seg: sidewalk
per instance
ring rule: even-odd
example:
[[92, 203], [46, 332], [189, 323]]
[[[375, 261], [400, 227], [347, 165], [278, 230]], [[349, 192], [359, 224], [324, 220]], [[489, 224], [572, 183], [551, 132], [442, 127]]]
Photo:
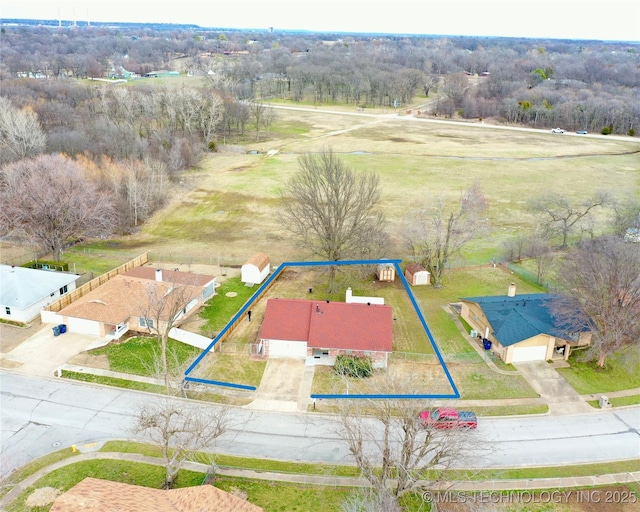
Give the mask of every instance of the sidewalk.
[[[583, 477], [572, 477], [529, 479], [485, 480], [441, 482], [434, 486], [431, 490], [486, 491], [565, 489], [584, 487], [640, 483], [640, 471]], [[216, 474], [223, 476], [332, 487], [366, 487], [371, 485], [364, 477], [347, 477], [259, 471], [239, 468], [217, 467]], [[164, 465], [164, 460], [139, 454], [89, 451], [57, 462], [41, 469], [13, 487], [0, 501], [0, 510], [3, 510], [24, 491], [35, 484], [39, 479], [56, 470], [69, 465], [84, 461], [102, 459], [118, 460], [158, 465]], [[183, 469], [206, 474], [210, 465], [188, 461], [183, 464]], [[92, 449], [99, 449], [96, 445]]]

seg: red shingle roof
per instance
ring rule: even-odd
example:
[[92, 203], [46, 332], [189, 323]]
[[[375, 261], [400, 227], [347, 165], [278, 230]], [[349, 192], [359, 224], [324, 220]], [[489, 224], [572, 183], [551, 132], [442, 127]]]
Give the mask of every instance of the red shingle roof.
[[316, 348], [392, 352], [392, 308], [387, 305], [374, 305], [289, 299], [270, 299], [267, 303], [265, 318], [260, 333], [260, 339], [274, 339], [290, 341], [307, 341], [309, 347]]

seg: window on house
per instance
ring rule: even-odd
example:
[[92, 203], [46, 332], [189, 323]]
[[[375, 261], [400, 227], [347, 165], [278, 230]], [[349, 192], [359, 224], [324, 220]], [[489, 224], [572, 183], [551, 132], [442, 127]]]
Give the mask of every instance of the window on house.
[[61, 295], [65, 293], [67, 293], [68, 289], [68, 286], [66, 285], [59, 289], [60, 295]]
[[139, 320], [139, 325], [142, 327], [153, 328], [154, 324], [154, 323], [153, 319], [147, 319], [143, 317], [140, 317]]
[[7, 315], [11, 315], [11, 308], [9, 307], [5, 307], [5, 314]]

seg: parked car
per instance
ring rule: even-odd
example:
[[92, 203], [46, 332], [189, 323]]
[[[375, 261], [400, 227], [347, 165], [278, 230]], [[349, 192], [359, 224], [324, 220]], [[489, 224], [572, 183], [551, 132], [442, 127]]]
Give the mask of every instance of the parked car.
[[589, 133], [585, 130], [580, 130], [575, 132], [577, 133], [575, 134], [584, 134], [582, 135]]
[[552, 133], [556, 133], [561, 134], [565, 133], [565, 130], [560, 128], [555, 128], [551, 130]]
[[454, 429], [458, 428], [471, 429], [476, 429], [478, 424], [476, 414], [470, 411], [460, 411], [451, 407], [442, 407], [432, 410], [427, 410], [423, 411], [419, 414], [419, 418], [423, 426], [432, 426], [438, 429]]

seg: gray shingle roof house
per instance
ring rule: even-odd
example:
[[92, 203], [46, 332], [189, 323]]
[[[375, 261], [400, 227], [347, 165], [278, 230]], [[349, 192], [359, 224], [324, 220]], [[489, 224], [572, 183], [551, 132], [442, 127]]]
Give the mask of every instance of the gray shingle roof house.
[[550, 294], [524, 294], [511, 296], [490, 296], [463, 298], [461, 316], [477, 332], [478, 336], [485, 338], [492, 342], [492, 350], [496, 352], [505, 363], [521, 362], [552, 359], [555, 349], [562, 351], [566, 359], [571, 346], [585, 345], [590, 342], [590, 333], [582, 333], [575, 335], [566, 332], [553, 317], [550, 306], [555, 296]]
[[42, 309], [63, 295], [75, 289], [77, 280], [81, 276], [74, 274], [5, 265], [0, 265], [0, 319], [23, 323], [27, 323], [39, 316]]

